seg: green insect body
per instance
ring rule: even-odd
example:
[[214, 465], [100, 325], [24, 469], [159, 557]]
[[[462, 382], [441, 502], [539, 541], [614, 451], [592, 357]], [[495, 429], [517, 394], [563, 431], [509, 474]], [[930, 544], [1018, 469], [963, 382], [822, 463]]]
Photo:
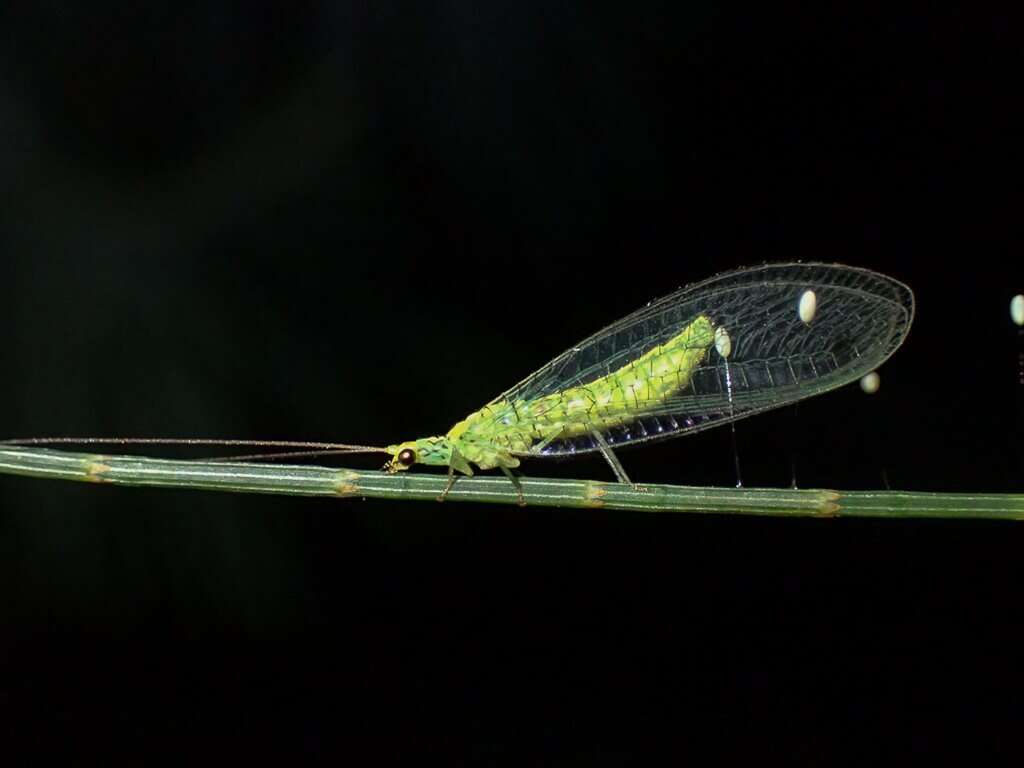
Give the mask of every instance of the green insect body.
[[687, 385], [691, 373], [701, 362], [714, 341], [714, 326], [708, 317], [701, 315], [670, 341], [655, 347], [613, 372], [588, 383], [531, 400], [498, 398], [453, 426], [446, 435], [424, 438], [387, 447], [393, 458], [388, 464], [389, 471], [405, 470], [415, 463], [448, 467], [467, 475], [474, 474], [470, 462], [485, 470], [495, 468], [511, 469], [520, 465], [517, 455], [532, 454], [555, 439], [573, 437], [620, 426], [634, 418], [640, 408], [648, 409]]
[[[620, 483], [632, 483], [612, 450], [644, 442], [694, 433], [797, 402], [859, 380], [887, 360], [906, 339], [914, 314], [914, 297], [907, 285], [870, 270], [834, 264], [781, 262], [723, 273], [666, 295], [588, 337], [441, 434], [386, 447], [289, 441], [187, 440], [194, 444], [277, 446], [343, 453], [366, 452], [390, 454], [385, 470], [396, 473], [418, 464], [448, 467], [448, 483], [440, 497], [445, 499], [457, 476], [497, 468], [510, 478], [524, 504], [524, 484], [511, 472], [523, 458], [557, 457], [597, 452], [604, 457]], [[112, 442], [101, 438], [40, 438], [9, 444]], [[177, 439], [114, 439], [118, 443], [176, 443]], [[571, 313], [571, 306], [560, 304], [557, 312]], [[270, 458], [267, 454], [234, 458]], [[282, 455], [308, 455], [309, 450]]]
[[620, 482], [630, 482], [612, 450], [623, 446], [700, 431], [802, 400], [858, 380], [884, 362], [904, 341], [914, 316], [913, 294], [905, 284], [868, 270], [831, 264], [770, 264], [724, 273], [666, 295], [584, 340], [442, 434], [389, 446], [388, 472], [403, 471], [418, 463], [449, 468], [449, 489], [457, 473], [472, 475], [474, 467], [500, 470], [517, 482], [510, 470], [519, 466], [521, 457], [564, 456], [596, 451], [605, 457]]

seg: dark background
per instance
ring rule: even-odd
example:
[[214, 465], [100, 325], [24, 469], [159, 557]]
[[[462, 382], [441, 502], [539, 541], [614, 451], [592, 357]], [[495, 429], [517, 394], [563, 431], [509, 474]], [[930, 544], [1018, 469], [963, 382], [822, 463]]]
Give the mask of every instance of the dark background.
[[[801, 487], [1020, 492], [1021, 393], [1016, 381], [1020, 339], [1007, 316], [1009, 296], [1021, 290], [1018, 133], [1008, 117], [1019, 98], [1014, 32], [1006, 19], [935, 7], [735, 10], [711, 4], [483, 3], [180, 2], [131, 4], [9, 3], [0, 12], [0, 298], [6, 329], [0, 351], [0, 433], [277, 438], [383, 443], [438, 433], [590, 332], [685, 283], [762, 260], [829, 260], [876, 268], [911, 284], [919, 310], [909, 341], [882, 370], [882, 392], [867, 399], [855, 387], [737, 425], [746, 484], [787, 486], [794, 462]], [[482, 764], [617, 765], [668, 752], [813, 764], [947, 753], [959, 741], [976, 761], [1014, 747], [1021, 714], [1022, 535], [1015, 524], [961, 521], [777, 520], [284, 498], [108, 488], [0, 477], [0, 700], [5, 743], [138, 755], [344, 755], [374, 762], [438, 752]], [[728, 485], [734, 482], [728, 429], [623, 452], [624, 465], [638, 480]], [[526, 466], [529, 473], [610, 478], [600, 459]]]

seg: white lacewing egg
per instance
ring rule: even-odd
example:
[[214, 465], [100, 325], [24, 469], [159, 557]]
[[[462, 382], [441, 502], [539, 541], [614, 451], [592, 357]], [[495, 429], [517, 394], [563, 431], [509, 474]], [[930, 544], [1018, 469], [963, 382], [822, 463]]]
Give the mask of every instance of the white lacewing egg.
[[1024, 326], [1024, 295], [1020, 294], [1016, 294], [1012, 299], [1010, 303], [1010, 314], [1013, 321], [1017, 326]]
[[877, 372], [873, 371], [864, 375], [860, 380], [860, 388], [867, 394], [873, 394], [877, 392], [880, 386], [880, 378]]
[[731, 339], [727, 330], [724, 327], [720, 326], [716, 328], [714, 336], [714, 344], [717, 352], [723, 359], [727, 359], [731, 353]]
[[817, 298], [814, 290], [807, 290], [801, 295], [798, 306], [798, 314], [800, 319], [805, 325], [809, 325], [812, 321], [816, 313], [817, 305]]

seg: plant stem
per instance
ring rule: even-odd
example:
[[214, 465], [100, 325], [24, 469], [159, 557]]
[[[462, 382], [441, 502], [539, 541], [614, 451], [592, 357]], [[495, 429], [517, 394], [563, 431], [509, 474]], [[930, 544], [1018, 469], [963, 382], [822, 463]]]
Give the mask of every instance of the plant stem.
[[[521, 479], [526, 505], [656, 512], [681, 512], [801, 517], [932, 517], [985, 519], [1024, 519], [1024, 494], [983, 494], [892, 491], [843, 491], [800, 489], [709, 488], [651, 484], [635, 489], [627, 484], [582, 480], [568, 480], [525, 477]], [[149, 486], [288, 495], [375, 498], [435, 501], [447, 483], [444, 475], [411, 472], [389, 473], [302, 465], [281, 465], [233, 462], [173, 460], [16, 447], [0, 448], [0, 473], [128, 486]], [[503, 476], [460, 477], [445, 500], [516, 505], [518, 498], [514, 485]]]

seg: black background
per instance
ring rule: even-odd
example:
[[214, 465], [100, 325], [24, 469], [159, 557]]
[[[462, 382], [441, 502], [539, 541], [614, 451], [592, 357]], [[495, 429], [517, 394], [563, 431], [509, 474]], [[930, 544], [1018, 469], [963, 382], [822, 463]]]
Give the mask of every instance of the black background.
[[[1020, 92], [1009, 20], [935, 7], [724, 9], [711, 4], [603, 3], [283, 4], [216, 1], [131, 4], [10, 3], [0, 13], [0, 298], [6, 331], [0, 350], [0, 433], [234, 437], [389, 442], [438, 433], [584, 336], [678, 286], [739, 265], [790, 259], [836, 261], [879, 269], [913, 286], [919, 312], [908, 342], [882, 370], [882, 392], [867, 399], [855, 387], [737, 425], [746, 484], [787, 486], [793, 468], [802, 487], [1020, 492], [1019, 336], [1007, 317], [1008, 298], [1020, 290], [1018, 133], [1009, 119]], [[948, 753], [953, 741], [978, 760], [1013, 748], [1021, 716], [1022, 533], [1010, 522], [783, 520], [322, 500], [107, 488], [5, 477], [0, 480], [0, 699], [6, 733], [40, 750], [59, 745], [83, 753], [243, 757], [276, 750], [304, 760], [336, 753], [374, 762], [437, 752], [482, 764], [619, 765], [667, 752], [812, 764]], [[638, 480], [719, 485], [734, 482], [728, 429], [623, 452], [622, 462]], [[609, 478], [600, 459], [526, 466], [528, 473]]]

